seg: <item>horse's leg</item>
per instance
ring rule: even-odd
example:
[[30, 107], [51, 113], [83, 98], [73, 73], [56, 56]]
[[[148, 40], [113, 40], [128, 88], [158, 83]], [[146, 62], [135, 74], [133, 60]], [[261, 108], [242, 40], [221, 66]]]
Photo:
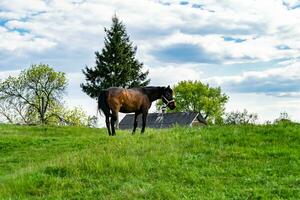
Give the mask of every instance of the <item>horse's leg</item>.
[[111, 136], [110, 124], [109, 115], [105, 115], [106, 126], [108, 131], [109, 136]]
[[117, 119], [117, 112], [112, 112], [111, 119], [111, 123], [112, 135], [115, 136], [116, 135], [115, 130], [115, 123]]
[[117, 113], [116, 117], [117, 117], [115, 125], [115, 127], [118, 131], [119, 127], [119, 114]]
[[147, 116], [148, 114], [148, 110], [144, 111], [143, 110], [142, 121], [142, 127], [141, 134], [143, 134], [145, 130]]
[[137, 118], [140, 113], [141, 112], [135, 112], [134, 121], [134, 125], [132, 133], [133, 135], [135, 133], [138, 123]]

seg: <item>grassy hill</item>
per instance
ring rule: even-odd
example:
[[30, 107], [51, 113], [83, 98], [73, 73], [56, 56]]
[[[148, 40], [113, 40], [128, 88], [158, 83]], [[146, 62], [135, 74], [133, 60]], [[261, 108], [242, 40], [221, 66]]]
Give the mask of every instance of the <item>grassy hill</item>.
[[108, 137], [105, 129], [93, 129], [73, 127], [35, 127], [0, 125], [0, 199], [219, 199], [300, 199], [300, 125], [241, 126], [211, 127], [202, 129], [194, 128], [177, 128], [162, 130], [154, 130], [146, 129], [146, 135], [137, 134], [133, 136], [127, 131], [118, 132], [116, 137]]

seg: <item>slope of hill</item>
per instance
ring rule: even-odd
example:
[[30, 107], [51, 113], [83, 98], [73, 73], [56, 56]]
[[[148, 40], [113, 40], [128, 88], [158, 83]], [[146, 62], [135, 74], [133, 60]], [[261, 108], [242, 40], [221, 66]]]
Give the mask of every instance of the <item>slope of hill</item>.
[[93, 129], [73, 127], [35, 127], [0, 125], [0, 199], [300, 199], [300, 125], [237, 126], [211, 127], [202, 129], [194, 128], [176, 128], [161, 130], [153, 130], [147, 129], [145, 135], [137, 134], [133, 136], [127, 131], [118, 131], [117, 137], [108, 137], [105, 129]]

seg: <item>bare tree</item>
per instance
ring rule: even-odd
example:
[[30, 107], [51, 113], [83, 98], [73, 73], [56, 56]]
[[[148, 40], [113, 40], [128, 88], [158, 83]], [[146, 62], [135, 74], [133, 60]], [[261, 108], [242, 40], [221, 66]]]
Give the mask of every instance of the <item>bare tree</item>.
[[249, 112], [245, 109], [244, 108], [243, 112], [237, 111], [233, 111], [229, 113], [226, 113], [226, 118], [225, 116], [224, 123], [227, 124], [234, 124], [232, 125], [241, 124], [254, 124], [256, 123], [258, 119], [258, 115], [255, 113], [247, 113]]

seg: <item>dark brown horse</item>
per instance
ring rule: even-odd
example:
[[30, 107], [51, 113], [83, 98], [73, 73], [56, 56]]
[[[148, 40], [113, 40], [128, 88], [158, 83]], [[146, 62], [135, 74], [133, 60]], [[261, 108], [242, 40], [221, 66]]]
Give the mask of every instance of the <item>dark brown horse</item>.
[[173, 98], [173, 92], [169, 85], [168, 87], [145, 87], [139, 88], [127, 89], [116, 87], [112, 87], [107, 89], [100, 92], [98, 99], [98, 109], [104, 113], [106, 120], [106, 124], [108, 131], [109, 135], [115, 135], [115, 123], [117, 120], [118, 112], [127, 113], [135, 112], [133, 127], [133, 133], [134, 135], [137, 125], [137, 116], [142, 113], [142, 128], [141, 133], [144, 133], [145, 129], [148, 111], [151, 106], [152, 102], [158, 99], [162, 99], [163, 102], [171, 109], [175, 109], [175, 102]]

